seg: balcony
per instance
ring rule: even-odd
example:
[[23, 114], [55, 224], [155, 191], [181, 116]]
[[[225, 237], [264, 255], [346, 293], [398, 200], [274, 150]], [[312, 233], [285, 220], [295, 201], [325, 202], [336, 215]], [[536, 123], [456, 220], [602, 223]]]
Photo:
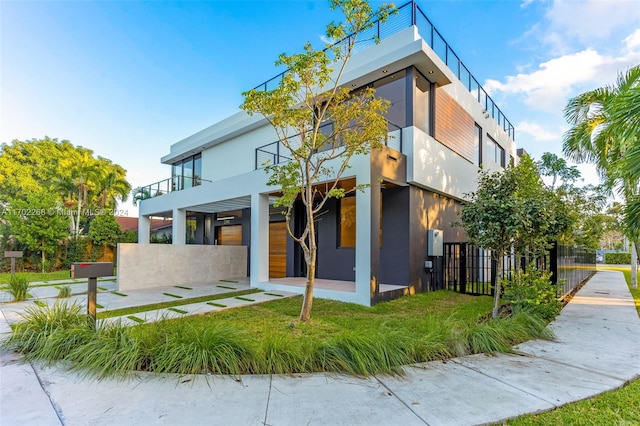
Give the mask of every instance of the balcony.
[[202, 185], [204, 183], [210, 183], [211, 181], [203, 179], [197, 176], [196, 177], [186, 176], [173, 176], [173, 177], [144, 186], [132, 190], [134, 203], [147, 199], [167, 194], [171, 192], [179, 191]]
[[[289, 154], [288, 149], [283, 145], [282, 141], [278, 140], [259, 147], [255, 149], [255, 170], [259, 169], [269, 165], [275, 165], [293, 160], [285, 154]], [[402, 128], [394, 124], [387, 120], [389, 132], [383, 144], [402, 153]], [[288, 137], [288, 145], [295, 149], [300, 147], [300, 139], [301, 133]], [[331, 126], [331, 122], [320, 126], [320, 132], [325, 127]], [[324, 149], [319, 149], [318, 153], [332, 148], [329, 146]]]

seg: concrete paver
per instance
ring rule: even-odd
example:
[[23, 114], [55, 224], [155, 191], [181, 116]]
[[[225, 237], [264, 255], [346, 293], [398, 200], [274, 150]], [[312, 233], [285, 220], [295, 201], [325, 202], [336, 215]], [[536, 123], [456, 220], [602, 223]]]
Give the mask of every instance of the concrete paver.
[[[530, 341], [514, 347], [521, 354], [489, 356], [483, 354], [405, 367], [407, 374], [401, 377], [356, 378], [342, 375], [318, 374], [287, 376], [241, 376], [238, 381], [231, 377], [156, 375], [141, 373], [126, 381], [110, 379], [97, 382], [81, 377], [59, 365], [50, 368], [15, 363], [16, 355], [3, 353], [0, 381], [0, 425], [58, 424], [71, 425], [120, 425], [141, 424], [193, 425], [202, 424], [241, 425], [298, 425], [303, 424], [360, 425], [466, 425], [496, 422], [526, 413], [546, 410], [614, 388], [640, 376], [640, 321], [621, 272], [598, 272], [562, 312], [550, 326], [556, 334], [556, 341]], [[178, 308], [199, 313], [200, 305], [186, 305]], [[13, 398], [15, 389], [25, 393], [28, 399]], [[270, 296], [259, 293], [246, 296], [255, 300]], [[0, 320], [3, 332], [9, 329], [5, 321]], [[232, 297], [229, 305], [243, 301]]]

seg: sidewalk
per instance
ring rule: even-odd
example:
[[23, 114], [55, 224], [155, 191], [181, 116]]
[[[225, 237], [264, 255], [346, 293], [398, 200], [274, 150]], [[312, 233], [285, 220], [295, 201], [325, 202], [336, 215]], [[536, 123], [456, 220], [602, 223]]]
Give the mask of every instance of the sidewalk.
[[[438, 361], [406, 367], [407, 374], [400, 378], [385, 376], [362, 379], [348, 376], [319, 374], [289, 376], [243, 376], [238, 380], [224, 376], [159, 376], [142, 373], [126, 381], [111, 380], [95, 381], [83, 378], [60, 367], [46, 368], [19, 363], [18, 356], [1, 352], [0, 387], [0, 421], [2, 425], [210, 425], [426, 425], [467, 425], [494, 422], [526, 413], [546, 410], [618, 387], [640, 375], [640, 320], [621, 272], [600, 271], [570, 302], [551, 326], [556, 335], [556, 342], [530, 341], [516, 347], [521, 355], [474, 355], [444, 362]], [[6, 321], [0, 320], [0, 332], [9, 331]]]

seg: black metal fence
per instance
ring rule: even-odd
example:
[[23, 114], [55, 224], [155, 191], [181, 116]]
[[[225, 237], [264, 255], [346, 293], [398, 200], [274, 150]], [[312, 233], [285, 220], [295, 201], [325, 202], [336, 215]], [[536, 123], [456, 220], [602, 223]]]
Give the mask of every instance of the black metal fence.
[[[443, 272], [444, 287], [460, 293], [476, 295], [493, 295], [497, 276], [497, 262], [492, 259], [491, 251], [480, 248], [468, 243], [444, 243]], [[537, 268], [543, 270], [550, 270], [552, 274], [552, 282], [557, 285], [558, 297], [563, 297], [574, 289], [595, 271], [595, 250], [556, 245], [547, 255], [534, 260]], [[524, 268], [531, 263], [532, 259], [518, 258], [512, 254], [503, 257], [502, 262], [503, 277], [510, 277], [514, 270]]]
[[596, 269], [596, 251], [579, 247], [573, 247], [557, 245], [552, 251], [550, 270], [554, 273], [552, 279], [558, 286], [558, 296], [563, 297], [572, 292], [577, 286], [591, 275]]

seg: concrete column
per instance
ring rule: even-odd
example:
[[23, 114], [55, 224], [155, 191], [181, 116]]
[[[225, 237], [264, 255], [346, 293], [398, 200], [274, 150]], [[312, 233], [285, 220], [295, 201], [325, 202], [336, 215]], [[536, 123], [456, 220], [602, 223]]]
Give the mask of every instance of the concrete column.
[[182, 209], [175, 208], [173, 209], [172, 232], [172, 243], [178, 245], [184, 245], [186, 242], [186, 210]]
[[[374, 254], [373, 245], [379, 245], [379, 205], [378, 203], [378, 227], [376, 233], [373, 234], [374, 221], [372, 219], [372, 208], [373, 200], [377, 199], [379, 203], [379, 183], [377, 189], [377, 197], [371, 195], [376, 190], [372, 187], [356, 193], [356, 247], [355, 252], [356, 274], [356, 294], [357, 302], [366, 306], [371, 306], [372, 293], [377, 291], [379, 287], [377, 267], [379, 263], [379, 250]], [[356, 178], [358, 184], [366, 184], [370, 183], [370, 171], [367, 169], [364, 173], [357, 175]], [[375, 265], [376, 271], [372, 270], [372, 265]], [[375, 238], [376, 242], [372, 242]]]
[[250, 271], [250, 278], [251, 286], [255, 287], [261, 282], [267, 282], [269, 279], [269, 200], [268, 195], [260, 194], [253, 194], [251, 197], [251, 218]]
[[151, 222], [149, 216], [141, 215], [140, 214], [138, 222], [138, 243], [144, 244], [148, 244], [150, 241], [150, 228]]

